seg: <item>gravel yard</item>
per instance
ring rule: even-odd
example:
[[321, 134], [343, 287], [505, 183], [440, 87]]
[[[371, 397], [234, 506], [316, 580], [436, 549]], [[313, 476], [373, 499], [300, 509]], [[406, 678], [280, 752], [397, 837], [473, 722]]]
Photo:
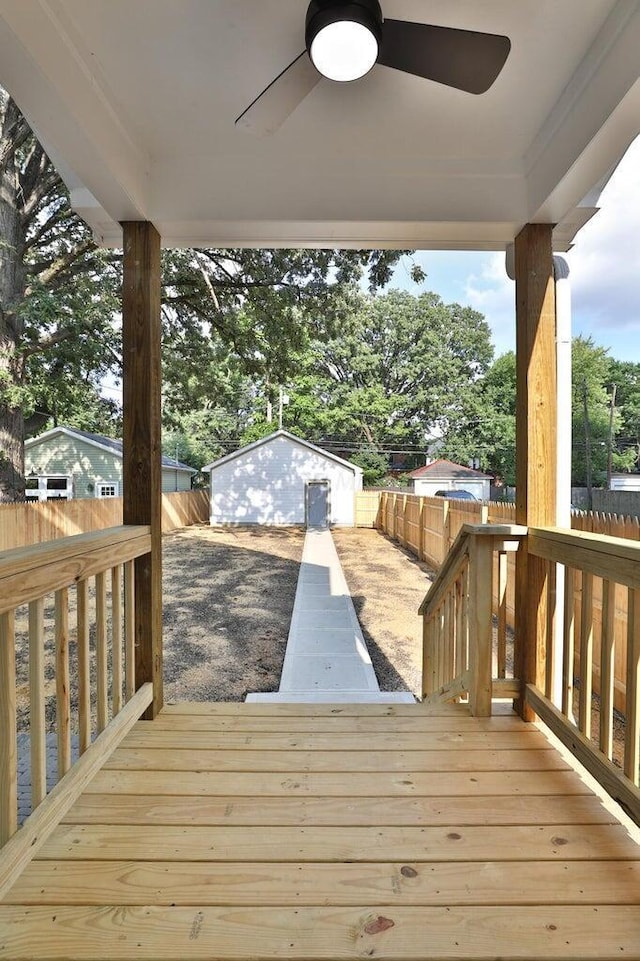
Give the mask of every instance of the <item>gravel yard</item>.
[[[293, 605], [305, 532], [295, 529], [243, 528], [220, 530], [202, 526], [185, 529], [167, 536], [164, 541], [164, 591], [165, 695], [167, 700], [243, 700], [248, 691], [277, 691]], [[336, 529], [334, 538], [382, 690], [419, 690], [421, 626], [416, 610], [428, 586], [427, 568], [375, 530]]]

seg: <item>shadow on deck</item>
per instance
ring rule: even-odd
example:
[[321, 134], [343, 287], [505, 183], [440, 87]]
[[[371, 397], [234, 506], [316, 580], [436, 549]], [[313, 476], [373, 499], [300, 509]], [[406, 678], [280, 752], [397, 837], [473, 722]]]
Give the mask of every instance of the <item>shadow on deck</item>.
[[474, 719], [462, 705], [426, 710], [424, 706], [182, 704], [167, 707], [154, 722], [139, 722], [110, 757], [0, 905], [0, 957], [51, 959], [324, 959], [351, 958], [444, 959], [640, 958], [640, 850], [628, 833], [538, 729], [510, 715]]

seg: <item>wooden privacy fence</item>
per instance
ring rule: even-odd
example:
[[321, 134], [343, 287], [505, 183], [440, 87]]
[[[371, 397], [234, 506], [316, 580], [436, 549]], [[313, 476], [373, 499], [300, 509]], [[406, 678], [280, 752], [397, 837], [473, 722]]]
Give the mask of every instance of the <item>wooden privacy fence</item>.
[[[466, 525], [515, 523], [515, 504], [458, 501], [385, 491], [367, 491], [367, 517], [375, 517], [374, 526], [395, 540], [421, 560], [439, 569], [444, 562], [461, 528]], [[597, 576], [586, 580], [586, 590], [583, 598], [583, 572], [571, 567], [567, 582], [573, 599], [569, 615], [573, 620], [577, 637], [582, 636], [582, 622], [586, 611], [589, 618], [593, 692], [599, 695], [602, 663], [603, 618], [613, 618], [611, 630], [615, 633], [613, 702], [617, 710], [624, 711], [627, 668], [628, 592], [619, 585], [609, 589], [604, 579]], [[572, 516], [572, 529], [640, 542], [640, 519], [599, 513], [575, 512]], [[494, 606], [503, 605], [507, 627], [513, 629], [515, 620], [515, 554], [509, 553], [502, 561], [494, 554], [493, 598]], [[580, 643], [573, 647], [575, 677], [580, 677]]]
[[[0, 505], [0, 551], [41, 543], [60, 538], [121, 525], [123, 521], [123, 497], [113, 498], [91, 498], [62, 501]], [[209, 517], [209, 496], [207, 491], [187, 491], [162, 494], [162, 526], [164, 532], [198, 523], [206, 522]]]

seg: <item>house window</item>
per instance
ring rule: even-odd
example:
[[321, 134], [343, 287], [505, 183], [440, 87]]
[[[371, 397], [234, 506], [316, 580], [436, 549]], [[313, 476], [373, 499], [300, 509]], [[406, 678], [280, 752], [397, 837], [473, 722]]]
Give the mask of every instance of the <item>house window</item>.
[[96, 496], [99, 498], [119, 497], [119, 482], [111, 482], [109, 483], [98, 483], [96, 486]]

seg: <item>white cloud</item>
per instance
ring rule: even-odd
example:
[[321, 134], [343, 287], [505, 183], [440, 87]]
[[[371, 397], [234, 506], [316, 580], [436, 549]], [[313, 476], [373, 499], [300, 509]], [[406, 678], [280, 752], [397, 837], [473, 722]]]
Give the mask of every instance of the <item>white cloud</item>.
[[467, 276], [465, 282], [465, 301], [472, 307], [484, 315], [492, 331], [492, 337], [497, 355], [515, 349], [515, 290], [513, 282], [507, 276], [505, 266], [505, 257], [503, 253], [486, 254], [481, 261], [480, 270]]
[[577, 236], [574, 249], [567, 255], [570, 271], [575, 328], [596, 335], [599, 342], [605, 342], [610, 331], [640, 331], [640, 137], [632, 145], [614, 173], [600, 199], [600, 210]]

